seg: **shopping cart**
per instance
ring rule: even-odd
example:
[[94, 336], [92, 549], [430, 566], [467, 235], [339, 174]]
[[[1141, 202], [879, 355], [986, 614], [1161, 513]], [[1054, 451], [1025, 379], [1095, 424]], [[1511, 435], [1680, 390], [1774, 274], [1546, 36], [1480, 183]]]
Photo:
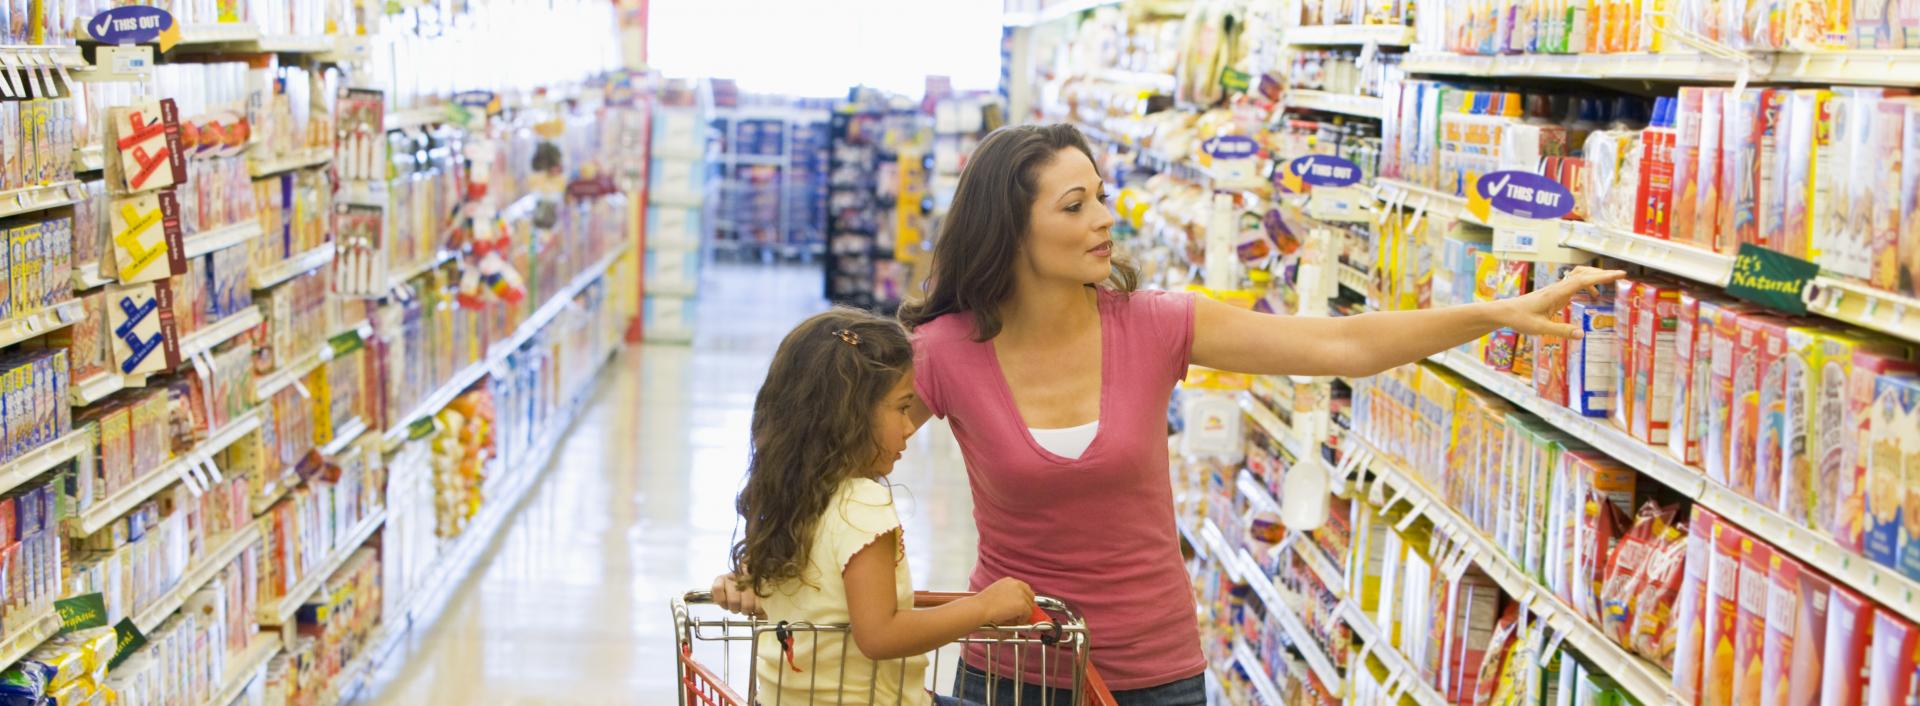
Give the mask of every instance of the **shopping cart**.
[[[941, 650], [972, 647], [986, 656], [988, 706], [1050, 706], [1059, 696], [1078, 706], [1114, 706], [1114, 699], [1089, 660], [1086, 623], [1060, 600], [1037, 596], [1034, 616], [1030, 624], [986, 627]], [[852, 641], [848, 625], [779, 624], [727, 614], [712, 619], [693, 617], [689, 606], [713, 605], [710, 591], [692, 591], [672, 601], [677, 647], [678, 698], [680, 706], [798, 706], [837, 704], [873, 706], [871, 694], [846, 694], [838, 690], [810, 693], [810, 704], [779, 704], [780, 694], [773, 694], [774, 703], [761, 702], [754, 672], [760, 664], [758, 652], [762, 634], [773, 634], [779, 641], [816, 639], [823, 633], [840, 633], [842, 653]], [[1045, 688], [1039, 703], [1021, 704], [1019, 688], [1012, 703], [993, 701], [999, 682], [1012, 677], [994, 673], [992, 666], [1011, 663], [1015, 674], [1028, 673], [1028, 665], [1038, 665], [1039, 684], [1067, 684], [1071, 686]], [[745, 698], [732, 684], [735, 643], [743, 643], [747, 659]], [[964, 593], [915, 592], [916, 607], [935, 607], [971, 595]], [[718, 643], [722, 667], [718, 674], [694, 655], [696, 643]], [[949, 683], [941, 678], [942, 666], [951, 663], [936, 650], [929, 661], [930, 686]]]

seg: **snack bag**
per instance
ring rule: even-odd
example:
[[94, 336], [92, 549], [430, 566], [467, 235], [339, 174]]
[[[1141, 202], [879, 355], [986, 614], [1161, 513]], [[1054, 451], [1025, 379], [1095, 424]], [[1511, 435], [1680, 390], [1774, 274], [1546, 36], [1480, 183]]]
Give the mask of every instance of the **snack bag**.
[[1669, 671], [1673, 669], [1678, 636], [1674, 625], [1678, 617], [1678, 597], [1687, 581], [1686, 570], [1692, 535], [1676, 524], [1667, 532], [1657, 536], [1643, 568], [1631, 602], [1632, 618], [1628, 648]]
[[1622, 645], [1630, 645], [1635, 606], [1633, 600], [1637, 595], [1634, 590], [1649, 556], [1678, 535], [1670, 525], [1676, 509], [1649, 502], [1641, 507], [1632, 526], [1614, 547], [1600, 593], [1602, 609], [1602, 629]]

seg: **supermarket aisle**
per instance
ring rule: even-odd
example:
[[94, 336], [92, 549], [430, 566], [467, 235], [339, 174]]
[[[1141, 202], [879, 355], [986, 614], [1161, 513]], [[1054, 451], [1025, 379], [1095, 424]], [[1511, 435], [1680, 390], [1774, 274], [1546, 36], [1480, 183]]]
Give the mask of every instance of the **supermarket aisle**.
[[[801, 318], [824, 309], [818, 269], [721, 266], [710, 271], [699, 310], [698, 336], [693, 346], [643, 346], [620, 354], [541, 485], [501, 532], [431, 626], [417, 626], [409, 640], [388, 657], [379, 681], [366, 693], [374, 704], [672, 704], [673, 652], [668, 597], [689, 588], [703, 587], [724, 568], [735, 522], [732, 504], [745, 465], [753, 396], [779, 338]], [[896, 473], [912, 568], [923, 588], [962, 589], [974, 555], [970, 500], [950, 434], [930, 424]]]

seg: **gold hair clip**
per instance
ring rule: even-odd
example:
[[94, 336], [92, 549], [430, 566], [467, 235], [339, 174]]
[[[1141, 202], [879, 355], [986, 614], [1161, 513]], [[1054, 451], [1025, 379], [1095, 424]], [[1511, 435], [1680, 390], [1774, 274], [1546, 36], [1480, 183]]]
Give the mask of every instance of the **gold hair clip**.
[[860, 343], [861, 339], [858, 333], [847, 329], [839, 329], [832, 333], [849, 345], [857, 347]]

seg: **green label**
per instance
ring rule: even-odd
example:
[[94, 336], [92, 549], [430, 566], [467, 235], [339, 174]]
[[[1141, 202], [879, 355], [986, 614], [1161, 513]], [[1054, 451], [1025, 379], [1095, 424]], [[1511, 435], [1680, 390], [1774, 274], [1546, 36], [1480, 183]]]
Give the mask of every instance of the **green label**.
[[107, 626], [106, 612], [103, 593], [90, 593], [70, 598], [57, 600], [55, 606], [61, 621], [61, 632], [64, 633]]
[[334, 336], [328, 342], [334, 357], [337, 358], [359, 350], [363, 347], [364, 343], [358, 330], [354, 330]]
[[147, 640], [130, 619], [124, 619], [114, 625], [117, 646], [114, 654], [108, 663], [108, 670], [116, 668], [147, 644]]
[[1244, 93], [1248, 90], [1251, 84], [1251, 78], [1250, 74], [1230, 68], [1223, 68], [1220, 80], [1223, 87], [1229, 92]]
[[1802, 293], [1807, 285], [1819, 272], [1819, 265], [1748, 243], [1740, 246], [1726, 292], [1735, 297], [1794, 315], [1805, 315], [1806, 308]]
[[409, 440], [419, 440], [427, 437], [433, 434], [435, 430], [435, 424], [432, 416], [426, 416], [420, 418], [409, 424], [407, 436]]

